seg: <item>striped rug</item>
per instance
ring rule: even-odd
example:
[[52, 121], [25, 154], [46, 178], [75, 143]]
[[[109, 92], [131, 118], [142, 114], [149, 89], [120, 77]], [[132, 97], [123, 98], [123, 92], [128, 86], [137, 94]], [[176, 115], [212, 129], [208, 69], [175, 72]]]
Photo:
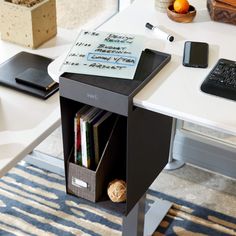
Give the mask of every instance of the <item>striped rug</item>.
[[[102, 209], [95, 208], [93, 204], [88, 204], [88, 202], [65, 194], [65, 187], [64, 179], [60, 176], [44, 171], [34, 167], [25, 165], [21, 163], [0, 180], [0, 235], [6, 236], [15, 235], [23, 235], [53, 236], [58, 235], [62, 236], [73, 235], [100, 235], [104, 236], [121, 235], [121, 225], [122, 221], [120, 216]], [[177, 199], [154, 191], [149, 191], [147, 203], [150, 203], [159, 197], [174, 202], [173, 206], [168, 213], [158, 229], [154, 234], [156, 236], [168, 235], [193, 236], [214, 235], [212, 236], [223, 235], [236, 235], [236, 219]]]

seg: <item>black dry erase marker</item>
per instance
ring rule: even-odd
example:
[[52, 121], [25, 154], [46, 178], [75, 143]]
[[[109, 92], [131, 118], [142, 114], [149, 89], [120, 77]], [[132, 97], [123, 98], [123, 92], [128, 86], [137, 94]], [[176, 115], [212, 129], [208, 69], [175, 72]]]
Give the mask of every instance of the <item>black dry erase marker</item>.
[[148, 23], [147, 22], [145, 26], [147, 26], [145, 27], [153, 31], [160, 37], [164, 39], [166, 39], [171, 42], [174, 41], [174, 36], [168, 34], [162, 30], [157, 27], [158, 26], [153, 26], [152, 24]]

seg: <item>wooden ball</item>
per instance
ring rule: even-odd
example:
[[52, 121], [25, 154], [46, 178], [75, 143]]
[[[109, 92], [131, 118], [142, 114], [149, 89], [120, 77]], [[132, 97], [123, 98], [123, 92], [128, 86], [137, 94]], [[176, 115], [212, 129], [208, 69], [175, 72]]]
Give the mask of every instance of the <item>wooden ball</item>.
[[126, 199], [126, 182], [122, 180], [114, 179], [116, 180], [111, 181], [108, 186], [107, 192], [109, 197], [112, 202], [124, 202]]

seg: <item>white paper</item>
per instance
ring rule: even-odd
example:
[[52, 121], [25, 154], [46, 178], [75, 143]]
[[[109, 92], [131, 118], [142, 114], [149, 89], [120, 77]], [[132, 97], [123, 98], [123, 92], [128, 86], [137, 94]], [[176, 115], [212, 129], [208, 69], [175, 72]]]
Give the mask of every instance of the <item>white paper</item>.
[[90, 31], [82, 30], [73, 46], [70, 50], [67, 56], [60, 69], [61, 72], [67, 72], [83, 74], [103, 76], [120, 78], [127, 79], [133, 79], [144, 45], [144, 38], [141, 36], [126, 34], [114, 33], [98, 31]]

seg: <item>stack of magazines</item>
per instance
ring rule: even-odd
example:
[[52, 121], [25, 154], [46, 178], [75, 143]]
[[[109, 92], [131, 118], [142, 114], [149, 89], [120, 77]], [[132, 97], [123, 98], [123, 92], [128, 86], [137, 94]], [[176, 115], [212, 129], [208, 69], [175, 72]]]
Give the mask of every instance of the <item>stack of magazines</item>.
[[75, 115], [74, 122], [75, 143], [74, 144], [74, 162], [79, 165], [83, 166], [87, 168], [95, 170], [98, 165], [103, 152], [117, 118], [117, 115], [113, 113], [94, 107], [88, 105], [84, 105]]

